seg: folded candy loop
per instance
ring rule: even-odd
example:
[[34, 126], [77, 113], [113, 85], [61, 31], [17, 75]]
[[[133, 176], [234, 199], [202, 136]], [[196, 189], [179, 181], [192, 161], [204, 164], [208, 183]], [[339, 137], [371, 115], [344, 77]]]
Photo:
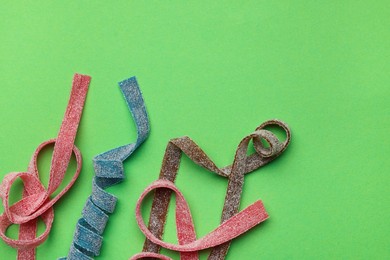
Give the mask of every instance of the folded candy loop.
[[[52, 139], [41, 144], [36, 150], [30, 163], [29, 172], [11, 173], [5, 176], [1, 185], [2, 193], [2, 199], [5, 212], [10, 221], [15, 224], [23, 224], [41, 215], [56, 203], [74, 183], [79, 175], [82, 163], [81, 154], [78, 148], [74, 145], [73, 149], [76, 159], [77, 168], [71, 180], [62, 191], [50, 200], [50, 195], [42, 183], [39, 176], [37, 165], [37, 158], [40, 151], [46, 146], [55, 143], [56, 139]], [[12, 185], [17, 178], [21, 178], [23, 180], [25, 196], [13, 205], [9, 207], [9, 196]]]
[[98, 235], [102, 234], [109, 218], [108, 214], [102, 209], [98, 207], [92, 202], [91, 197], [87, 200], [87, 201], [82, 212], [83, 218], [87, 224], [95, 230]]
[[[136, 210], [136, 220], [141, 230], [148, 239], [154, 243], [168, 249], [183, 252], [193, 252], [205, 249], [219, 245], [231, 240], [245, 232], [268, 218], [268, 216], [261, 201], [257, 201], [223, 223], [213, 231], [197, 241], [196, 238], [192, 217], [187, 203], [184, 196], [176, 186], [170, 181], [160, 179], [154, 182], [149, 186], [145, 190], [141, 195], [137, 203]], [[141, 210], [141, 205], [143, 200], [149, 192], [158, 188], [166, 188], [175, 192], [176, 196], [176, 220], [179, 245], [165, 242], [156, 236], [148, 229], [143, 220]]]
[[264, 122], [259, 126], [255, 129], [258, 130], [264, 129], [268, 126], [277, 126], [283, 129], [286, 133], [286, 140], [283, 142], [286, 143], [286, 144], [290, 142], [291, 138], [291, 131], [288, 125], [288, 124], [281, 120], [277, 119], [271, 119]]
[[76, 230], [74, 235], [75, 239], [75, 244], [78, 248], [82, 248], [85, 251], [89, 251], [89, 254], [94, 255], [95, 255], [99, 254], [100, 248], [102, 243], [103, 237], [90, 228], [88, 226], [84, 220], [85, 219], [80, 219], [76, 227]]
[[[53, 205], [69, 190], [76, 180], [80, 172], [82, 160], [80, 151], [74, 145], [75, 139], [91, 78], [85, 75], [75, 74], [73, 80], [71, 93], [67, 108], [57, 138], [46, 141], [39, 145], [35, 151], [29, 164], [27, 172], [11, 173], [5, 176], [1, 185], [0, 184], [1, 195], [5, 211], [0, 217], [0, 236], [6, 243], [13, 247], [18, 248], [18, 259], [35, 259], [35, 247], [44, 242], [50, 231], [54, 216]], [[46, 146], [54, 143], [54, 149], [50, 169], [48, 186], [47, 190], [41, 182], [38, 170], [37, 161], [39, 152]], [[66, 172], [68, 168], [72, 153], [76, 156], [77, 168], [72, 178], [66, 186], [53, 198], [50, 197], [57, 189], [63, 180]], [[21, 178], [24, 184], [23, 189], [22, 199], [11, 206], [8, 202], [12, 185], [17, 178]], [[12, 224], [20, 224], [19, 237], [17, 240], [8, 238], [5, 234], [6, 230]], [[41, 217], [46, 226], [46, 230], [40, 236], [36, 237], [37, 225], [37, 217]]]
[[95, 177], [92, 182], [92, 190], [91, 201], [98, 207], [102, 210], [109, 213], [113, 213], [115, 209], [117, 198], [103, 189], [98, 185], [96, 181], [97, 181]]
[[[2, 190], [1, 194], [1, 198], [3, 203], [5, 213], [10, 221], [15, 224], [21, 224], [29, 221], [29, 219], [24, 220], [30, 216], [23, 209], [28, 209], [29, 203], [34, 203], [38, 200], [40, 200], [39, 197], [45, 196], [45, 190], [39, 179], [36, 176], [26, 172], [15, 172], [7, 174], [4, 178], [0, 188]], [[11, 187], [18, 178], [22, 179], [24, 186], [24, 190], [30, 190], [36, 189], [37, 193], [33, 194], [30, 196], [24, 198], [13, 205], [9, 206], [9, 199]]]
[[[291, 139], [291, 131], [287, 124], [284, 122], [280, 120], [276, 119], [272, 119], [264, 122], [260, 126], [256, 128], [256, 131], [266, 131], [268, 139], [265, 137], [262, 138], [266, 139], [270, 146], [275, 145], [277, 149], [276, 149], [275, 153], [270, 155], [271, 156], [282, 153], [287, 147]], [[286, 139], [282, 142], [270, 131], [264, 129], [268, 126], [277, 126], [281, 128], [285, 131], [286, 137]], [[253, 142], [255, 150], [259, 153], [260, 153], [266, 149], [262, 143], [260, 138], [254, 138]]]
[[[271, 132], [267, 130], [261, 130], [263, 129], [255, 131], [255, 135], [258, 135], [253, 137], [254, 143], [254, 147], [257, 153], [263, 157], [266, 158], [266, 157], [270, 157], [276, 154], [281, 150], [282, 146], [282, 145], [277, 137]], [[268, 143], [269, 147], [265, 147], [262, 141], [261, 142], [262, 139], [266, 141]]]
[[31, 249], [36, 247], [44, 242], [47, 238], [51, 230], [54, 217], [54, 211], [51, 206], [41, 217], [45, 225], [45, 231], [39, 236], [33, 239], [22, 240], [20, 239], [12, 239], [6, 236], [6, 231], [8, 227], [15, 223], [10, 222], [6, 215], [0, 215], [0, 236], [4, 241], [6, 243], [10, 246], [17, 249]]
[[84, 251], [79, 250], [81, 249], [76, 248], [76, 246], [77, 245], [73, 244], [71, 246], [67, 257], [62, 257], [57, 260], [61, 260], [71, 259], [84, 260], [91, 260], [94, 259], [86, 254], [90, 254], [91, 253]]
[[[57, 139], [59, 138], [54, 138], [44, 142], [39, 145], [34, 153], [29, 165], [28, 170], [28, 172], [32, 173], [38, 177], [40, 180], [40, 177], [38, 167], [38, 157], [40, 152], [46, 147], [52, 145], [56, 146], [57, 144]], [[70, 153], [74, 155], [76, 160], [76, 169], [73, 175], [77, 175], [80, 173], [82, 165], [82, 156], [80, 151], [75, 144], [70, 149]], [[64, 167], [65, 171], [66, 171], [68, 167]], [[55, 193], [55, 189], [54, 191], [49, 194]], [[49, 184], [51, 183], [50, 180], [52, 179], [49, 179]], [[61, 181], [63, 180], [62, 178]]]

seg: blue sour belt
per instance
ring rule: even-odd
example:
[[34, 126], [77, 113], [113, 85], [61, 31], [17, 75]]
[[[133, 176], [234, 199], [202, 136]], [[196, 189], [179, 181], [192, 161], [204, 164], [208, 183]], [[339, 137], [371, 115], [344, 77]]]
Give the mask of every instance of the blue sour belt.
[[92, 259], [99, 254], [103, 239], [102, 234], [109, 218], [108, 214], [114, 212], [117, 199], [113, 194], [108, 193], [105, 189], [122, 181], [125, 177], [124, 172], [123, 161], [127, 159], [145, 140], [148, 136], [150, 129], [149, 122], [143, 98], [135, 77], [132, 77], [119, 83], [119, 85], [136, 124], [138, 136], [136, 142], [116, 148], [96, 156], [93, 160], [94, 170], [96, 175], [93, 179], [92, 186], [92, 193], [87, 200], [82, 213], [82, 217], [78, 221], [68, 256], [60, 259], [76, 260]]

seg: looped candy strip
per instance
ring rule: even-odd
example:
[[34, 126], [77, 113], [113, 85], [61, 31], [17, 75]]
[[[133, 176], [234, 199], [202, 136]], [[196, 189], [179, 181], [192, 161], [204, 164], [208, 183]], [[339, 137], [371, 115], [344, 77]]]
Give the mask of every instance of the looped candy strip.
[[[167, 146], [162, 165], [159, 180], [147, 188], [140, 198], [137, 204], [136, 217], [141, 230], [147, 238], [144, 245], [143, 252], [136, 255], [130, 259], [143, 259], [148, 258], [171, 259], [159, 254], [161, 246], [168, 249], [179, 251], [182, 259], [198, 259], [197, 251], [212, 247], [209, 259], [224, 259], [226, 255], [232, 239], [265, 220], [268, 216], [261, 201], [257, 201], [240, 212], [239, 207], [244, 181], [244, 175], [257, 169], [276, 159], [287, 147], [291, 138], [290, 128], [284, 122], [274, 119], [265, 122], [258, 127], [255, 132], [245, 137], [239, 144], [232, 165], [219, 169], [197, 144], [188, 137], [184, 137], [170, 140]], [[183, 196], [173, 183], [174, 183], [179, 168], [182, 152], [186, 154], [192, 161], [202, 167], [221, 176], [228, 178], [228, 185], [221, 220], [221, 225], [201, 239], [196, 239], [192, 218]], [[176, 192], [176, 222], [179, 245], [174, 245], [163, 242], [162, 238], [172, 191]], [[145, 228], [139, 208], [143, 199], [147, 193], [156, 188], [149, 220], [149, 227]], [[286, 140], [282, 142], [270, 131], [264, 128], [275, 125], [280, 127], [286, 132]], [[247, 150], [251, 139], [256, 152], [248, 156]], [[268, 143], [268, 148], [263, 144], [263, 140]]]
[[[0, 217], [0, 237], [9, 245], [18, 249], [18, 259], [22, 260], [26, 259], [35, 259], [35, 248], [46, 240], [51, 229], [54, 217], [53, 205], [69, 190], [76, 180], [80, 172], [82, 163], [81, 154], [74, 144], [77, 131], [91, 78], [85, 75], [75, 74], [73, 80], [71, 95], [63, 121], [57, 138], [42, 143], [35, 151], [26, 172], [12, 172], [5, 176], [0, 186], [0, 194], [4, 207], [5, 212]], [[54, 149], [51, 164], [49, 182], [46, 190], [40, 179], [37, 164], [37, 158], [39, 153], [42, 149], [50, 144], [54, 144]], [[72, 153], [76, 155], [77, 169], [69, 183], [58, 194], [53, 197], [50, 196], [57, 190], [63, 180], [71, 158]], [[22, 199], [10, 206], [9, 201], [10, 191], [13, 184], [17, 178], [21, 178], [24, 184]], [[8, 227], [13, 224], [20, 225], [18, 240], [7, 237], [5, 233]], [[46, 226], [46, 229], [40, 236], [36, 237], [37, 225], [38, 216], [42, 219]]]
[[[213, 231], [197, 241], [193, 222], [189, 207], [183, 195], [179, 190], [172, 182], [165, 180], [158, 180], [148, 187], [142, 194], [137, 204], [136, 213], [137, 222], [141, 230], [149, 240], [165, 248], [182, 252], [190, 252], [181, 254], [181, 259], [196, 260], [198, 257], [197, 251], [216, 246], [226, 242], [240, 235], [268, 218], [268, 216], [261, 201], [257, 201], [226, 221]], [[142, 219], [141, 206], [142, 201], [150, 191], [158, 188], [166, 188], [175, 192], [176, 194], [176, 222], [179, 245], [164, 242], [149, 231]], [[141, 253], [131, 259], [139, 259], [148, 256]]]
[[104, 190], [109, 187], [122, 181], [125, 177], [124, 173], [123, 162], [144, 142], [148, 135], [150, 130], [148, 118], [143, 98], [135, 77], [133, 77], [118, 83], [121, 89], [131, 113], [135, 121], [138, 135], [137, 142], [122, 146], [98, 155], [93, 159], [95, 174], [92, 184], [92, 195], [88, 198], [86, 203], [82, 212], [82, 217], [78, 222], [70, 250], [67, 259], [71, 260], [76, 259], [78, 260], [89, 259], [99, 255], [103, 239], [102, 235], [109, 217], [108, 213], [113, 213], [118, 198]]

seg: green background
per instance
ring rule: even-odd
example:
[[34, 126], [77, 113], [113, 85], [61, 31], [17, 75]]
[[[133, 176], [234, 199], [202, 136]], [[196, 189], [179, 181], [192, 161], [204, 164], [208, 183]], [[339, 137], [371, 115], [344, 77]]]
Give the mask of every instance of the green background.
[[[35, 148], [43, 141], [56, 136], [67, 104], [73, 73], [77, 72], [93, 76], [76, 144], [82, 151], [84, 160], [83, 169], [74, 187], [55, 206], [55, 221], [49, 239], [37, 249], [37, 259], [54, 259], [67, 254], [76, 222], [91, 188], [93, 156], [114, 147], [134, 141], [136, 137], [135, 127], [116, 83], [136, 74], [144, 95], [151, 122], [151, 137], [125, 164], [127, 179], [109, 190], [120, 198], [116, 210], [110, 218], [104, 237], [100, 259], [127, 259], [142, 249], [144, 237], [136, 225], [134, 213], [136, 200], [144, 188], [157, 178], [168, 139], [185, 135], [192, 137], [220, 166], [231, 164], [238, 141], [267, 119], [277, 118], [289, 123], [293, 133], [291, 145], [283, 155], [271, 164], [246, 176], [241, 208], [261, 198], [270, 214], [270, 219], [233, 242], [227, 259], [390, 259], [389, 191], [390, 71], [390, 1], [212, 1], [111, 1], [105, 4], [94, 1], [1, 1], [0, 14], [0, 123], [0, 178], [12, 171], [24, 171]], [[225, 179], [201, 169], [185, 158], [182, 163], [177, 183], [190, 204], [199, 238], [218, 226], [227, 184]], [[47, 184], [51, 150], [45, 150], [40, 157], [41, 174]], [[14, 259], [17, 252], [0, 241], [0, 259]], [[170, 211], [165, 240], [175, 242], [173, 211]], [[17, 228], [12, 226], [7, 234], [15, 238]], [[178, 254], [163, 250], [167, 254], [178, 260]], [[202, 252], [201, 258], [206, 260], [207, 252]], [[14, 193], [21, 188], [20, 182]]]

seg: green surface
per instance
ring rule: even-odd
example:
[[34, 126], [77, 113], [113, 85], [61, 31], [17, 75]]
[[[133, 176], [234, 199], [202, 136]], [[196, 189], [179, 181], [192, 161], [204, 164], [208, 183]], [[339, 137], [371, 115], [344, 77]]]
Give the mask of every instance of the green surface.
[[[114, 1], [105, 4], [89, 1], [3, 1], [0, 8], [0, 80], [1, 84], [0, 107], [1, 130], [0, 141], [0, 178], [10, 171], [24, 171], [35, 148], [43, 141], [56, 136], [67, 104], [73, 73], [77, 72], [91, 75], [93, 79], [76, 143], [83, 153], [84, 163], [82, 173], [71, 191], [55, 205], [55, 222], [48, 240], [37, 249], [37, 259], [54, 259], [67, 254], [76, 222], [91, 188], [93, 155], [135, 140], [135, 127], [116, 83], [136, 74], [144, 95], [152, 126], [150, 138], [125, 164], [127, 180], [109, 190], [119, 197], [116, 213], [110, 217], [99, 259], [127, 259], [141, 250], [144, 238], [136, 225], [134, 213], [136, 200], [144, 188], [157, 178], [166, 144], [170, 138], [186, 135], [191, 137], [221, 166], [231, 163], [237, 143], [266, 119], [278, 118], [287, 122], [293, 130], [292, 143], [286, 152], [270, 165], [247, 176], [241, 208], [262, 198], [271, 219], [233, 242], [227, 259], [390, 259], [389, 191], [390, 71], [390, 1], [236, 1], [242, 3], [228, 3], [224, 1], [176, 1], [158, 2]], [[227, 184], [225, 179], [200, 169], [184, 158], [177, 183], [190, 204], [199, 238], [218, 226]], [[17, 252], [0, 241], [0, 259], [14, 259]], [[51, 151], [45, 151], [40, 166], [46, 182]], [[171, 210], [165, 240], [175, 241], [173, 215]], [[8, 234], [15, 236], [16, 227], [12, 227]], [[177, 259], [178, 254], [162, 251]], [[203, 252], [201, 258], [206, 260], [207, 252]]]

